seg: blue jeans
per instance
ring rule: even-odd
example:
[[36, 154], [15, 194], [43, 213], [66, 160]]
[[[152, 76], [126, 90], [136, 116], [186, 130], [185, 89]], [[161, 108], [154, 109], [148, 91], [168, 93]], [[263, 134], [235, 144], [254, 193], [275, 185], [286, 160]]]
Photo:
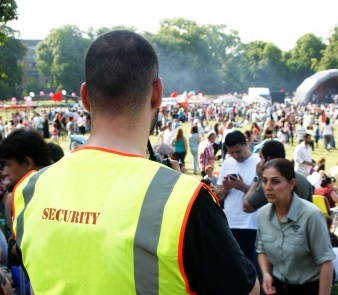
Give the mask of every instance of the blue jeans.
[[198, 161], [198, 147], [194, 148], [190, 148], [190, 151], [193, 157], [193, 167], [194, 173], [197, 173]]

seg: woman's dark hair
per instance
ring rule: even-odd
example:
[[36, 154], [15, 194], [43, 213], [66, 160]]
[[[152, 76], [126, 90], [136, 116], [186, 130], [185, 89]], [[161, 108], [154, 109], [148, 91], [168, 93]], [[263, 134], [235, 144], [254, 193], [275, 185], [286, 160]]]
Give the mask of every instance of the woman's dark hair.
[[217, 136], [219, 133], [219, 123], [215, 123], [214, 128], [214, 130]]
[[197, 126], [192, 126], [190, 132], [191, 134], [198, 133], [198, 129]]
[[277, 170], [281, 175], [289, 181], [290, 181], [293, 179], [295, 179], [295, 173], [293, 164], [288, 160], [286, 159], [276, 158], [278, 159], [273, 159], [269, 161], [265, 162], [265, 163], [262, 168], [262, 173], [265, 169], [269, 168], [273, 168]]
[[14, 159], [23, 164], [26, 160], [26, 156], [32, 158], [34, 165], [40, 167], [44, 167], [50, 165], [51, 161], [49, 151], [46, 143], [42, 137], [38, 132], [34, 130], [18, 129], [9, 134], [2, 142], [0, 148], [0, 159]]
[[329, 125], [330, 123], [330, 118], [328, 117], [326, 117], [325, 122], [326, 125]]
[[321, 187], [327, 187], [327, 185], [331, 183], [333, 181], [332, 177], [326, 175], [322, 177]]
[[[289, 182], [296, 177], [295, 175], [294, 166], [290, 160], [278, 158], [277, 159], [273, 159], [269, 161], [265, 162], [262, 168], [262, 172], [267, 169], [269, 168], [273, 168], [275, 169]], [[298, 193], [298, 189], [296, 185], [294, 187], [294, 192]]]
[[183, 129], [182, 128], [178, 128], [176, 132], [176, 139], [175, 137], [176, 141], [176, 142], [183, 138]]

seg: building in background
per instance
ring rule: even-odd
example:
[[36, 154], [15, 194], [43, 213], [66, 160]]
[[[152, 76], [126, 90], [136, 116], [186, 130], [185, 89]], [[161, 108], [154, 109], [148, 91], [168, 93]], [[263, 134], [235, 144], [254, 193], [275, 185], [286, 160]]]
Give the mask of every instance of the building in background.
[[23, 92], [27, 85], [31, 85], [33, 89], [28, 89], [28, 91], [48, 91], [50, 87], [49, 86], [49, 77], [44, 76], [39, 74], [37, 67], [37, 57], [36, 48], [38, 44], [41, 40], [28, 40], [22, 39], [21, 42], [27, 49], [27, 51], [22, 61], [23, 67], [23, 80], [22, 84], [17, 87], [19, 93], [23, 93]]

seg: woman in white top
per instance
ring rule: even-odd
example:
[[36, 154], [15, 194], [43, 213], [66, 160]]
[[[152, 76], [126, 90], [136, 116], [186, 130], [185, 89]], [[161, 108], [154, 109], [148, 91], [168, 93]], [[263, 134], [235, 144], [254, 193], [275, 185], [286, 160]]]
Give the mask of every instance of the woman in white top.
[[189, 145], [190, 151], [193, 157], [193, 166], [194, 174], [198, 173], [197, 172], [198, 160], [198, 146], [201, 140], [199, 135], [197, 126], [192, 126], [190, 131], [189, 138]]
[[323, 136], [324, 140], [324, 146], [326, 150], [330, 150], [332, 148], [333, 134], [334, 129], [330, 123], [330, 119], [331, 118], [327, 117], [324, 124], [323, 124], [321, 132]]

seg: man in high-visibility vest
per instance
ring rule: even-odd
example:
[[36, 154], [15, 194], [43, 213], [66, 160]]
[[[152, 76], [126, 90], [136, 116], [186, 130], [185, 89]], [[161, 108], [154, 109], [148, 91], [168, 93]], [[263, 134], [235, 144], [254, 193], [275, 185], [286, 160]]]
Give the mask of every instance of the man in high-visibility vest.
[[100, 36], [91, 44], [86, 57], [86, 82], [82, 84], [80, 92], [84, 108], [91, 113], [92, 127], [90, 136], [84, 145], [48, 168], [29, 175], [21, 180], [14, 192], [14, 228], [18, 245], [35, 294], [237, 294], [259, 294], [259, 287], [253, 265], [247, 260], [230, 232], [225, 216], [212, 192], [197, 180], [146, 158], [146, 147], [150, 130], [155, 126], [162, 97], [162, 80], [158, 76], [158, 58], [152, 45], [138, 34], [124, 30], [115, 30]]

